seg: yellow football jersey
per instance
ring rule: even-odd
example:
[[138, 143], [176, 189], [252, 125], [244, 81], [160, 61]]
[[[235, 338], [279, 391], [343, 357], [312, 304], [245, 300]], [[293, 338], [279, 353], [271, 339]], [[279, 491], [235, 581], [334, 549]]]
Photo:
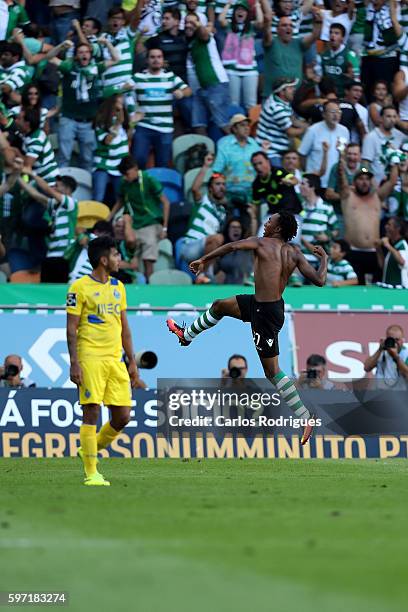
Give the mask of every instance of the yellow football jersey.
[[122, 356], [122, 335], [121, 312], [127, 308], [125, 286], [117, 279], [110, 277], [105, 284], [93, 279], [89, 274], [75, 281], [68, 290], [66, 305], [67, 313], [80, 316], [77, 337], [77, 350], [79, 360], [93, 359], [104, 360], [110, 359], [121, 360]]

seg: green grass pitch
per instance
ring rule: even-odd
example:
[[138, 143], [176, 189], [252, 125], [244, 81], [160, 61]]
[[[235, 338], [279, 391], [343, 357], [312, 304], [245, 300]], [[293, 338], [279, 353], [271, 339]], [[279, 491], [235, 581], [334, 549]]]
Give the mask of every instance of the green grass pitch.
[[102, 460], [100, 468], [113, 485], [109, 488], [84, 488], [79, 459], [0, 459], [0, 591], [64, 590], [70, 593], [70, 611], [207, 612], [307, 611], [338, 612], [391, 612], [407, 610], [408, 490], [408, 465], [406, 460], [187, 460]]

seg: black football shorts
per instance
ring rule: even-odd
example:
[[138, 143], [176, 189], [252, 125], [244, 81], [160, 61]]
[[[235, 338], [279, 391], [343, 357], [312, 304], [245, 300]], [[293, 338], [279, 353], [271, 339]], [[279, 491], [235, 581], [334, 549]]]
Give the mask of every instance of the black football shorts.
[[237, 301], [241, 314], [242, 321], [251, 323], [254, 344], [259, 356], [267, 358], [273, 357], [279, 355], [279, 350], [278, 335], [284, 323], [284, 299], [271, 302], [257, 302], [254, 295], [244, 294], [236, 296]]

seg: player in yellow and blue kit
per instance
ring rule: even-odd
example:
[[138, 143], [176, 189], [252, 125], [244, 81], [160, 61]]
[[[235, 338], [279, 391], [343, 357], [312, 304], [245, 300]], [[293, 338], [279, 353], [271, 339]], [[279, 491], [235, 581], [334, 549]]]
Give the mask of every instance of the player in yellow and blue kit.
[[[124, 284], [109, 275], [118, 271], [120, 259], [114, 240], [108, 236], [102, 236], [90, 241], [88, 249], [88, 256], [93, 269], [92, 273], [77, 280], [70, 286], [67, 297], [67, 339], [70, 358], [70, 378], [79, 388], [80, 400], [83, 410], [83, 424], [80, 429], [80, 438], [81, 446], [78, 453], [83, 461], [86, 476], [83, 484], [109, 486], [109, 482], [97, 471], [97, 450], [108, 447], [130, 420], [131, 398], [131, 388], [138, 384], [138, 371], [133, 351], [131, 334], [126, 315], [126, 294]], [[111, 420], [103, 425], [97, 435], [96, 425], [102, 401], [111, 411]], [[128, 368], [123, 360], [122, 348], [128, 360]]]

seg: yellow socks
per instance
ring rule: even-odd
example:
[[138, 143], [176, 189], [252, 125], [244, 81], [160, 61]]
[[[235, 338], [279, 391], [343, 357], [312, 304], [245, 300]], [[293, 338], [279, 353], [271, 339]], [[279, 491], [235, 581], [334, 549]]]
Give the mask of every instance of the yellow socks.
[[80, 427], [80, 441], [83, 452], [83, 460], [86, 476], [91, 476], [97, 472], [96, 466], [97, 462], [97, 448], [96, 425], [87, 425], [85, 424]]
[[97, 435], [97, 450], [103, 449], [110, 445], [115, 438], [119, 435], [120, 431], [115, 430], [111, 425], [108, 420], [101, 428]]

